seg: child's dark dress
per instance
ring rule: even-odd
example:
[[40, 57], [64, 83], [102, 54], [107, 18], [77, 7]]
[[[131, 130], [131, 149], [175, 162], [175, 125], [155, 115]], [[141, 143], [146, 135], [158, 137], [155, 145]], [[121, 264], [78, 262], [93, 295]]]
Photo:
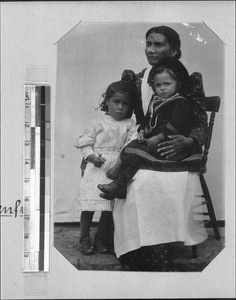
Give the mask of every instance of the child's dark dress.
[[[145, 138], [149, 138], [157, 135], [163, 133], [168, 140], [168, 135], [181, 134], [181, 135], [188, 136], [191, 130], [190, 109], [190, 101], [177, 94], [168, 99], [163, 99], [154, 95], [150, 102], [147, 114], [139, 127], [139, 131], [144, 129], [145, 133]], [[171, 156], [168, 160], [163, 157], [157, 152], [158, 148], [158, 145], [148, 145], [145, 141], [141, 143], [137, 140], [133, 140], [121, 151], [121, 161], [137, 169], [141, 168], [162, 171], [198, 171], [201, 166], [201, 154], [202, 150], [201, 147], [189, 150], [176, 155]]]

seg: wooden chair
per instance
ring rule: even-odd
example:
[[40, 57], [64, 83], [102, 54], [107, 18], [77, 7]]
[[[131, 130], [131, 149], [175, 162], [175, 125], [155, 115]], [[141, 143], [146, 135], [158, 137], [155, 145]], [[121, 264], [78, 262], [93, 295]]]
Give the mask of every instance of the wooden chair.
[[[209, 190], [203, 174], [207, 171], [206, 165], [207, 163], [209, 151], [211, 143], [213, 129], [215, 117], [215, 114], [219, 111], [221, 98], [217, 96], [214, 96], [205, 98], [206, 109], [210, 114], [210, 118], [208, 124], [208, 134], [204, 149], [202, 160], [202, 166], [201, 170], [199, 174], [202, 191], [202, 195], [197, 195], [197, 197], [204, 198], [202, 202], [197, 204], [192, 208], [196, 208], [200, 206], [206, 205], [207, 209], [207, 212], [194, 212], [195, 215], [199, 214], [210, 217], [199, 227], [209, 224], [211, 225], [214, 231], [215, 237], [218, 240], [220, 240], [220, 235], [213, 206], [213, 205]], [[197, 247], [195, 244], [192, 248], [193, 258], [196, 258], [198, 255], [197, 251]]]

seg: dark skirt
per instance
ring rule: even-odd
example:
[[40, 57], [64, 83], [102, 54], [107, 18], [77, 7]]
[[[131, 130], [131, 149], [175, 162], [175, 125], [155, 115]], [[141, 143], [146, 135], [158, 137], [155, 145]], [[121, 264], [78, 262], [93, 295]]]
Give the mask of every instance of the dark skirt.
[[121, 256], [120, 259], [121, 266], [124, 271], [155, 271], [168, 272], [173, 271], [173, 257], [174, 243], [165, 243], [167, 244], [162, 244], [149, 246], [145, 246], [133, 251], [131, 251]]
[[132, 140], [122, 151], [120, 157], [123, 162], [131, 166], [135, 167], [139, 169], [146, 169], [159, 171], [172, 172], [184, 171], [195, 172], [199, 171], [201, 168], [201, 161], [202, 159], [201, 150], [199, 150], [199, 153], [194, 153], [186, 152], [179, 154], [175, 155], [167, 160], [163, 157], [157, 152], [157, 146], [150, 146], [144, 143], [141, 143], [136, 140]]

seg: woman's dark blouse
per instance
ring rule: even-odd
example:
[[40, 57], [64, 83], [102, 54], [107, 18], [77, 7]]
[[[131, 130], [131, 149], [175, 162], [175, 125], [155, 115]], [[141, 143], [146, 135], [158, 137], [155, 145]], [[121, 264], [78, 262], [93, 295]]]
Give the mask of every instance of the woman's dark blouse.
[[[208, 129], [207, 116], [204, 103], [205, 94], [203, 88], [202, 75], [196, 72], [190, 76], [190, 85], [189, 92], [187, 96], [191, 103], [190, 108], [191, 129], [189, 137], [193, 138], [194, 143], [191, 150], [194, 151], [203, 146], [206, 140]], [[127, 265], [134, 270], [159, 270], [158, 268], [163, 271], [163, 267], [171, 270], [171, 263], [173, 255], [173, 247], [171, 242], [166, 244], [161, 244], [157, 245], [145, 246], [125, 254], [120, 257], [123, 268]], [[137, 124], [140, 124], [144, 118], [144, 114], [142, 104], [141, 85], [145, 70], [137, 74], [129, 70], [125, 70], [122, 75], [122, 79], [125, 78], [130, 79], [135, 83], [136, 96], [136, 100], [134, 109], [134, 113], [136, 117]]]
[[[191, 118], [191, 123], [190, 125], [192, 129], [188, 137], [192, 137], [194, 142], [193, 147], [200, 147], [204, 145], [207, 135], [208, 131], [207, 114], [205, 110], [204, 100], [205, 96], [203, 85], [202, 77], [200, 73], [194, 72], [190, 77], [190, 85], [188, 93], [187, 98], [191, 100], [190, 111]], [[142, 102], [142, 97], [141, 86], [144, 75], [146, 69], [137, 74], [130, 70], [123, 71], [122, 75], [122, 79], [128, 79], [132, 81], [135, 85], [136, 93], [136, 101], [134, 105], [134, 113], [136, 117], [137, 124], [139, 124], [143, 121], [144, 117]]]

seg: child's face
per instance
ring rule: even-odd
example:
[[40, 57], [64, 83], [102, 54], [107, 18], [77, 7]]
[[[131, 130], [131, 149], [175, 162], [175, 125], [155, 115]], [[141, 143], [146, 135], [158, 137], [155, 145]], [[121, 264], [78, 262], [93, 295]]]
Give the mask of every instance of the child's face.
[[177, 89], [177, 81], [166, 71], [161, 72], [163, 73], [157, 74], [155, 75], [154, 80], [154, 88], [155, 94], [165, 99], [170, 97], [174, 95], [176, 93]]
[[119, 121], [125, 118], [129, 110], [130, 104], [130, 97], [128, 93], [123, 93], [116, 91], [110, 98], [107, 102], [108, 109], [108, 113], [115, 119]]

